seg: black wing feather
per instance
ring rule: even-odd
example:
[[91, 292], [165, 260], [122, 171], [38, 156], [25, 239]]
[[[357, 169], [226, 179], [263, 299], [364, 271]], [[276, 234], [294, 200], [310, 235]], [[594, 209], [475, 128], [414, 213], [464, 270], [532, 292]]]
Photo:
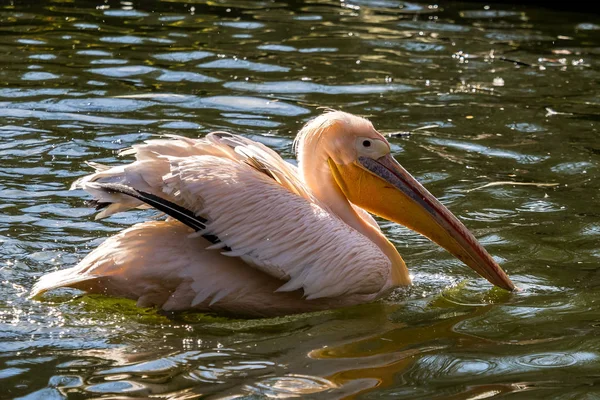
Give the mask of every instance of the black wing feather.
[[[122, 184], [108, 183], [95, 183], [102, 189], [109, 193], [118, 193], [127, 195], [137, 199], [170, 216], [190, 227], [196, 231], [204, 230], [206, 227], [207, 219], [196, 215], [191, 211], [172, 202], [150, 193], [144, 192]], [[201, 235], [211, 243], [215, 244], [221, 242], [217, 236], [208, 234]]]

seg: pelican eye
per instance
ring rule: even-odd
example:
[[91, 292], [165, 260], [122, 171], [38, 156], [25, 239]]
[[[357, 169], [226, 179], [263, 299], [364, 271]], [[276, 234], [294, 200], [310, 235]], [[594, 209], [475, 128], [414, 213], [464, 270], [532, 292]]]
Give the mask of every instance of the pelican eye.
[[358, 156], [364, 156], [375, 159], [379, 158], [391, 152], [388, 144], [383, 140], [373, 138], [369, 137], [357, 137], [355, 140], [355, 148]]

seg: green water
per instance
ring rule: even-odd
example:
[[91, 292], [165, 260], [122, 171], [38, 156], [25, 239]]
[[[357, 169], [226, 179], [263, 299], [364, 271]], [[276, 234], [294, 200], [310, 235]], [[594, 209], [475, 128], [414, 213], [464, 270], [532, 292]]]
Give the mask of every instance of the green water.
[[[109, 398], [211, 399], [264, 398], [457, 399], [512, 398], [590, 399], [600, 397], [600, 277], [599, 146], [600, 16], [588, 13], [482, 3], [439, 2], [437, 6], [392, 0], [294, 1], [74, 1], [8, 2], [0, 1], [0, 398], [56, 399]], [[97, 222], [84, 203], [85, 193], [67, 191], [71, 181], [89, 171], [84, 160], [118, 164], [115, 151], [158, 134], [178, 134], [196, 138], [213, 130], [229, 130], [259, 140], [292, 159], [291, 142], [300, 125], [320, 113], [319, 106], [333, 107], [369, 117], [382, 132], [390, 134], [396, 158], [467, 224], [523, 291], [513, 295], [494, 288], [430, 242], [394, 224], [383, 223], [384, 230], [399, 249], [414, 276], [414, 285], [374, 304], [334, 311], [265, 320], [233, 320], [199, 314], [165, 316], [125, 301], [58, 291], [39, 303], [26, 297], [39, 275], [73, 265], [109, 235], [154, 215], [150, 212], [130, 212]], [[480, 186], [507, 181], [557, 186], [509, 185]]]

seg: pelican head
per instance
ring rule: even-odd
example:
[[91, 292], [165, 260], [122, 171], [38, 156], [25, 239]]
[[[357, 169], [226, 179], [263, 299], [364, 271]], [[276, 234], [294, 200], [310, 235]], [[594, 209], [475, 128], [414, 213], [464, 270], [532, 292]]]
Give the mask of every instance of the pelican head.
[[298, 153], [302, 172], [307, 181], [307, 167], [311, 168], [311, 174], [324, 181], [327, 176], [331, 177], [330, 182], [351, 203], [371, 213], [404, 226], [425, 236], [451, 253], [491, 283], [507, 290], [514, 290], [515, 286], [501, 268], [464, 225], [458, 219], [407, 171], [393, 158], [388, 141], [378, 132], [368, 120], [341, 111], [331, 111], [316, 118], [307, 124], [301, 131], [297, 139]]

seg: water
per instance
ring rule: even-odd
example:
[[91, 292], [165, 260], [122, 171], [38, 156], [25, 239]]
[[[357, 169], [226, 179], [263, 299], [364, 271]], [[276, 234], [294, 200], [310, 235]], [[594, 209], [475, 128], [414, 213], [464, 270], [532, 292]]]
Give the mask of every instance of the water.
[[[600, 230], [599, 197], [598, 90], [600, 54], [600, 17], [589, 13], [481, 3], [425, 3], [390, 0], [221, 2], [156, 1], [151, 4], [109, 1], [61, 1], [14, 3], [0, 2], [0, 398], [56, 399], [65, 398], [267, 398], [271, 397], [440, 399], [529, 398], [583, 399], [599, 396], [600, 326]], [[514, 295], [495, 289], [427, 240], [387, 222], [382, 224], [414, 273], [414, 285], [374, 304], [333, 311], [264, 320], [237, 320], [191, 313], [167, 317], [151, 309], [139, 309], [129, 301], [56, 292], [40, 302], [27, 299], [32, 283], [45, 272], [72, 266], [108, 236], [151, 215], [147, 212], [131, 212], [98, 222], [84, 205], [85, 193], [67, 191], [71, 181], [89, 171], [83, 161], [118, 163], [115, 151], [156, 135], [175, 134], [197, 137], [213, 130], [229, 130], [260, 140], [291, 160], [291, 142], [299, 126], [320, 112], [319, 106], [338, 108], [371, 118], [380, 131], [389, 133], [396, 157], [472, 229], [523, 291]], [[510, 181], [536, 185], [487, 184]]]

